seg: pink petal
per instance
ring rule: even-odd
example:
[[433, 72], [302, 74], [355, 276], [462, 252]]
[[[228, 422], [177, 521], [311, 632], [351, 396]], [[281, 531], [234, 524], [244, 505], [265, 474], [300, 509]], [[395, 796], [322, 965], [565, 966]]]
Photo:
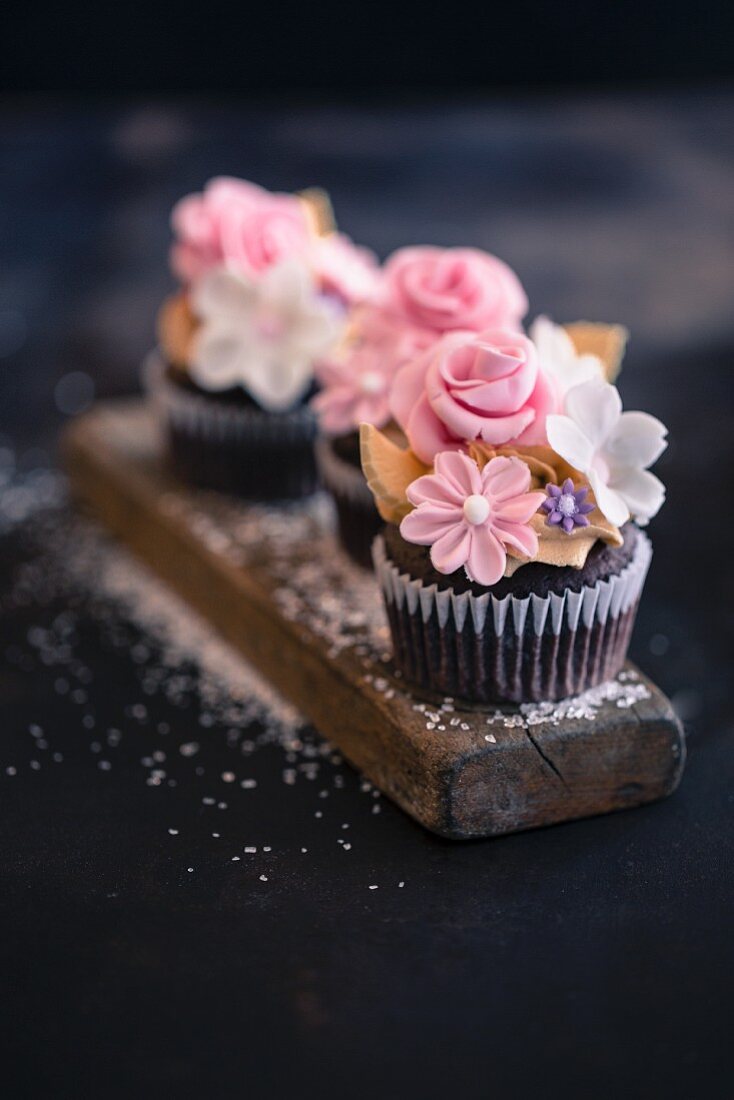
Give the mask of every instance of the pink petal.
[[390, 410], [392, 415], [401, 427], [405, 430], [417, 403], [424, 390], [424, 380], [427, 364], [426, 356], [420, 356], [404, 366], [396, 373], [390, 395]]
[[496, 520], [492, 525], [497, 538], [506, 544], [512, 546], [527, 557], [534, 558], [538, 551], [538, 536], [531, 526], [500, 520]]
[[462, 497], [482, 493], [482, 479], [477, 463], [464, 453], [457, 451], [445, 451], [436, 455], [434, 465], [436, 473], [454, 488]]
[[541, 370], [538, 374], [535, 388], [528, 404], [534, 411], [535, 415], [532, 422], [517, 438], [517, 443], [523, 445], [545, 444], [547, 440], [547, 434], [546, 421], [548, 416], [557, 412], [560, 404], [560, 399], [555, 381]]
[[471, 533], [471, 545], [469, 554], [466, 564], [466, 573], [470, 580], [485, 586], [491, 586], [501, 579], [504, 573], [506, 562], [506, 553], [503, 546], [489, 527], [485, 524], [474, 528]]
[[481, 475], [482, 485], [482, 491], [497, 503], [524, 494], [529, 487], [531, 474], [528, 466], [517, 457], [497, 456], [485, 465]]
[[404, 517], [400, 525], [400, 533], [406, 541], [419, 545], [432, 545], [444, 536], [462, 524], [462, 514], [456, 510], [432, 508], [428, 506], [421, 506]]
[[435, 474], [430, 474], [418, 478], [407, 487], [406, 494], [410, 503], [417, 506], [426, 501], [451, 505], [460, 509], [467, 494], [461, 488], [451, 481]]
[[539, 490], [534, 492], [524, 493], [513, 498], [506, 499], [495, 504], [494, 518], [509, 523], [527, 523], [530, 519], [546, 501], [545, 494]]
[[465, 524], [461, 523], [456, 525], [437, 540], [432, 547], [430, 555], [433, 566], [438, 571], [445, 574], [451, 574], [466, 563], [470, 551], [472, 540], [472, 535]]
[[[447, 435], [445, 427], [437, 417], [431, 408], [426, 395], [422, 393], [415, 404], [404, 428], [412, 449], [420, 460], [430, 464], [437, 452], [453, 449], [458, 449], [461, 445], [459, 441], [450, 439]], [[391, 401], [394, 416], [394, 408]]]

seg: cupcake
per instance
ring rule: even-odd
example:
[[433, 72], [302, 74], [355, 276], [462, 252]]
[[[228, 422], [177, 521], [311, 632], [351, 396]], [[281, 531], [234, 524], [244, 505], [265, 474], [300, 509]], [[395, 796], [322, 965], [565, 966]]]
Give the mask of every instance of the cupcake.
[[312, 493], [318, 483], [313, 448], [317, 423], [308, 403], [316, 388], [314, 365], [342, 338], [349, 309], [373, 292], [377, 268], [372, 256], [332, 229], [324, 196], [313, 193], [298, 195], [272, 194], [246, 181], [223, 178], [212, 180], [201, 194], [187, 196], [173, 208], [171, 266], [182, 288], [164, 304], [159, 316], [159, 349], [146, 363], [144, 380], [164, 428], [170, 465], [182, 479], [196, 486], [229, 492], [251, 499], [293, 499]]
[[407, 682], [425, 691], [483, 705], [553, 700], [577, 694], [617, 675], [623, 664], [652, 551], [643, 528], [664, 502], [664, 487], [649, 469], [665, 448], [665, 427], [646, 412], [623, 412], [615, 378], [626, 335], [620, 327], [581, 324], [564, 329], [541, 317], [527, 335], [502, 329], [449, 334], [397, 372], [389, 396], [390, 412], [405, 433], [408, 446], [401, 448], [370, 424], [361, 427], [362, 466], [386, 528], [374, 543], [374, 563], [385, 601], [393, 642], [395, 663]]
[[430, 348], [448, 331], [478, 331], [492, 324], [519, 329], [528, 301], [516, 275], [501, 260], [478, 249], [417, 247], [399, 249], [387, 260], [370, 304], [354, 311], [347, 340], [317, 367], [320, 391], [311, 403], [318, 417], [320, 434], [316, 452], [322, 480], [335, 501], [341, 545], [355, 562], [370, 568], [372, 541], [384, 524], [361, 471], [358, 427], [362, 422], [385, 430], [389, 437], [405, 444], [405, 438], [389, 412], [388, 393], [397, 371], [420, 351]]

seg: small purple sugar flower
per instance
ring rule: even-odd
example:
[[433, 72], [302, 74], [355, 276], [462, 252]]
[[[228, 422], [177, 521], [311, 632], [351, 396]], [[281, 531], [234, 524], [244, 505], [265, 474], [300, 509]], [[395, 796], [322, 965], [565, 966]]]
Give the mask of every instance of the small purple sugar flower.
[[549, 497], [541, 505], [542, 509], [547, 513], [546, 524], [553, 526], [560, 525], [566, 534], [571, 534], [575, 527], [589, 526], [589, 521], [586, 517], [589, 512], [593, 511], [594, 504], [584, 502], [589, 490], [585, 486], [575, 491], [572, 479], [567, 478], [561, 487], [554, 484], [545, 485]]

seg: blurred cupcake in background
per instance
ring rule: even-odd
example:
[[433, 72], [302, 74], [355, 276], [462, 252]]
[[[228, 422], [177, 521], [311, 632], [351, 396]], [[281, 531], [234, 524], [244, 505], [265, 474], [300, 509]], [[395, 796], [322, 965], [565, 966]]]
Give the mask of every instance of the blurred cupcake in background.
[[163, 305], [159, 317], [159, 350], [146, 363], [145, 380], [165, 429], [169, 459], [176, 473], [191, 484], [233, 493], [251, 499], [293, 499], [312, 493], [317, 483], [313, 446], [317, 426], [308, 402], [315, 391], [315, 363], [330, 353], [343, 337], [349, 311], [377, 291], [377, 265], [371, 254], [334, 230], [327, 199], [320, 191], [298, 195], [272, 194], [254, 184], [230, 178], [216, 178], [201, 193], [183, 198], [173, 210], [171, 268], [183, 286]]
[[518, 278], [504, 262], [481, 250], [466, 248], [423, 247], [400, 248], [386, 261], [371, 301], [354, 310], [348, 334], [335, 353], [318, 363], [319, 392], [311, 403], [318, 416], [321, 436], [316, 450], [322, 481], [335, 500], [341, 545], [357, 563], [370, 568], [372, 541], [384, 524], [361, 470], [359, 427], [364, 422], [382, 430], [399, 444], [406, 442], [403, 431], [393, 418], [389, 397], [395, 375], [421, 352], [427, 351], [448, 332], [477, 331], [495, 323], [517, 331], [527, 308], [527, 299]]

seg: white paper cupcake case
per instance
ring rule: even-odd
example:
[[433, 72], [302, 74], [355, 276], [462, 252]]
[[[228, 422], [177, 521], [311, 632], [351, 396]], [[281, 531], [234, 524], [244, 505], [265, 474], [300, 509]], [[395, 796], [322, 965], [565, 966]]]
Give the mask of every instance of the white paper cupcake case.
[[152, 352], [144, 361], [142, 375], [143, 384], [166, 435], [171, 463], [182, 478], [199, 486], [230, 492], [254, 499], [298, 498], [315, 491], [317, 478], [313, 449], [317, 428], [315, 417], [307, 406], [286, 413], [272, 414], [260, 409], [218, 401], [182, 388], [167, 378], [165, 362], [157, 352]]
[[638, 602], [652, 555], [651, 543], [640, 531], [632, 559], [619, 574], [576, 592], [519, 598], [509, 595], [501, 599], [488, 592], [481, 596], [444, 589], [402, 573], [387, 557], [383, 537], [374, 539], [373, 557], [391, 628], [396, 662], [407, 679], [429, 691], [461, 697], [474, 702], [520, 702], [562, 698], [582, 691], [615, 676], [624, 663]]

